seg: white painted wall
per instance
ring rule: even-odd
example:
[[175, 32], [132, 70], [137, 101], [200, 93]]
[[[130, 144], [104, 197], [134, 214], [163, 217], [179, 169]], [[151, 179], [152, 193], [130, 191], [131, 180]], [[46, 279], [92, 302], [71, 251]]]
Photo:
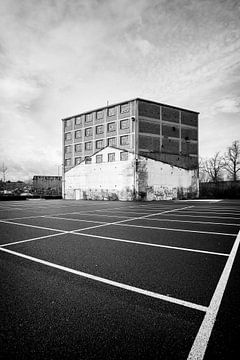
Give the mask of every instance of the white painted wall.
[[145, 191], [147, 200], [165, 200], [179, 198], [193, 197], [197, 197], [199, 192], [199, 186], [197, 174], [197, 170], [188, 170], [176, 167], [157, 161], [151, 159], [141, 158], [139, 167], [139, 171], [138, 175], [139, 179], [139, 191]]
[[[135, 184], [138, 197], [148, 200], [167, 200], [172, 199], [197, 197], [199, 187], [197, 174], [197, 170], [187, 170], [147, 158], [140, 157], [137, 168], [137, 172], [135, 172], [135, 165], [134, 154], [128, 152], [128, 160], [124, 161], [120, 161], [120, 156], [121, 150], [111, 147], [107, 147], [92, 156], [92, 164], [86, 164], [83, 162], [65, 173], [65, 199], [71, 199], [118, 200], [133, 200], [135, 196]], [[108, 153], [115, 153], [115, 162], [108, 162]], [[103, 163], [96, 163], [96, 155], [103, 155]]]
[[[133, 196], [134, 182], [134, 156], [132, 153], [128, 153], [128, 160], [120, 161], [120, 154], [122, 151], [118, 149], [110, 147], [106, 147], [92, 156], [92, 163], [90, 164], [81, 163], [65, 173], [65, 199], [77, 199], [81, 198], [92, 199], [110, 199], [131, 200]], [[108, 153], [115, 153], [115, 162], [108, 162]], [[103, 163], [96, 163], [96, 155], [103, 155]]]

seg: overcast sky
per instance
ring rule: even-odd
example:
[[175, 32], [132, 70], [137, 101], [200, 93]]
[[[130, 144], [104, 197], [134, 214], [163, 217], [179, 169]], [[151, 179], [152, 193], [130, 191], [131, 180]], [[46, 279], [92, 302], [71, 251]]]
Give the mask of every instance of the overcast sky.
[[136, 97], [141, 97], [201, 112], [199, 124], [200, 156], [209, 158], [217, 151], [224, 151], [235, 140], [240, 139], [240, 2], [232, 0], [0, 0], [0, 164], [4, 163], [8, 168], [7, 179], [14, 180], [30, 178], [34, 175], [58, 175], [58, 166], [62, 163], [61, 119], [94, 108]]

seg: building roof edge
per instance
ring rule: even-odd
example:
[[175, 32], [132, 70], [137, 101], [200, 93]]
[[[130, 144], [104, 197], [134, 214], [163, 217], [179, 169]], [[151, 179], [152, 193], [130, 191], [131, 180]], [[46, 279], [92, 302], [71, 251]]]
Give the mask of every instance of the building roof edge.
[[123, 101], [117, 103], [109, 104], [105, 106], [100, 107], [90, 110], [82, 112], [81, 113], [66, 117], [61, 119], [63, 121], [71, 119], [75, 117], [76, 117], [87, 114], [92, 112], [99, 111], [103, 110], [103, 109], [112, 107], [118, 105], [124, 104], [128, 102], [135, 101], [142, 101], [159, 105], [166, 107], [174, 108], [176, 109], [185, 111], [193, 113], [199, 114], [199, 112], [192, 110], [184, 108], [159, 102], [152, 100], [145, 99], [143, 98], [137, 97], [135, 98], [134, 98]]

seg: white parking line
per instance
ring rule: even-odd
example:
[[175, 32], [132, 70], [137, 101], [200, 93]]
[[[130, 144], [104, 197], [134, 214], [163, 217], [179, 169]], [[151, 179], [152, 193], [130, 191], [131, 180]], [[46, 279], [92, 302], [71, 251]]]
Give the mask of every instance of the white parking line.
[[[200, 214], [204, 213], [205, 214], [214, 214], [219, 215], [217, 214], [224, 215], [236, 215], [235, 212], [223, 212], [219, 211], [221, 212], [213, 211], [191, 211], [191, 213], [196, 214]], [[189, 213], [189, 211], [186, 212]]]
[[200, 311], [206, 312], [207, 308], [205, 306], [186, 301], [161, 294], [133, 286], [97, 276], [60, 265], [43, 260], [17, 252], [4, 248], [0, 248], [0, 251], [2, 251], [31, 261], [54, 268], [86, 278], [119, 288], [137, 293], [143, 295], [161, 300], [179, 305], [190, 308]]
[[11, 224], [21, 226], [33, 228], [40, 229], [48, 230], [52, 231], [59, 232], [67, 233], [69, 231], [66, 231], [58, 229], [54, 229], [52, 228], [39, 226], [35, 225], [25, 224], [9, 221], [4, 220], [0, 220], [0, 222], [8, 224]]
[[70, 218], [58, 217], [47, 215], [45, 216], [44, 217], [44, 218], [55, 219], [55, 220], [58, 219], [62, 220], [80, 222], [80, 221], [83, 222], [87, 222], [104, 224], [107, 222], [99, 221], [82, 219]]
[[240, 226], [240, 223], [229, 223], [219, 222], [201, 221], [196, 221], [186, 220], [168, 219], [152, 218], [147, 220], [152, 221], [157, 221], [162, 222], [160, 221], [171, 222], [189, 223], [198, 224], [204, 224], [217, 225], [236, 226]]
[[171, 228], [160, 227], [148, 226], [141, 225], [127, 224], [116, 223], [112, 223], [113, 225], [117, 225], [121, 226], [130, 227], [142, 228], [158, 230], [174, 231], [179, 232], [186, 232], [202, 234], [220, 235], [227, 236], [234, 236], [234, 237], [238, 234], [230, 233], [212, 232], [208, 231], [192, 230], [187, 229]]
[[186, 217], [201, 218], [209, 218], [207, 219], [212, 218], [223, 219], [227, 220], [225, 219], [230, 219], [239, 220], [240, 222], [240, 217], [231, 217], [227, 216], [229, 217], [224, 216], [226, 217], [216, 216], [211, 216], [207, 215], [209, 216], [199, 215], [193, 215], [181, 214], [177, 213], [179, 214], [173, 214], [174, 216], [181, 217]]
[[193, 207], [194, 206], [186, 206], [188, 207], [181, 208], [177, 208], [169, 210], [163, 211], [164, 212], [153, 213], [139, 217], [133, 217], [129, 219], [126, 219], [114, 222], [107, 223], [94, 226], [81, 229], [75, 230], [73, 231], [81, 231], [98, 228], [101, 227], [107, 226], [124, 223], [124, 222], [148, 218], [152, 216], [161, 215], [161, 214], [170, 213], [176, 211], [178, 211]]
[[3, 247], [19, 244], [28, 242], [33, 241], [39, 240], [47, 238], [55, 237], [56, 236], [63, 235], [66, 233], [64, 232], [60, 232], [62, 233], [58, 233], [44, 236], [33, 238], [22, 240], [17, 241], [9, 243], [2, 244], [1, 243], [0, 248]]
[[221, 303], [224, 293], [230, 274], [236, 255], [239, 246], [240, 240], [240, 230], [236, 239], [230, 254], [223, 271], [210, 303], [209, 307], [208, 307], [204, 318], [193, 344], [188, 357], [188, 360], [203, 360], [205, 352], [212, 332]]
[[[89, 229], [101, 227], [106, 226], [113, 224], [121, 223], [127, 221], [129, 221], [128, 217], [127, 219], [122, 220], [115, 222], [110, 223], [106, 222], [107, 223], [102, 223], [99, 225], [88, 227], [81, 229], [82, 228], [71, 230], [73, 231], [68, 231], [46, 227], [39, 226], [35, 225], [27, 224], [20, 223], [6, 220], [0, 220], [0, 222], [8, 224], [10, 224], [28, 227], [35, 228], [43, 229], [53, 231], [66, 233], [70, 233], [76, 231], [81, 231]], [[162, 214], [162, 212], [160, 213], [155, 213], [147, 215], [141, 217], [131, 218], [130, 220], [145, 218], [155, 215]], [[170, 212], [179, 210], [184, 209], [189, 207], [183, 207], [185, 208], [175, 209], [170, 210], [163, 212]]]
[[225, 253], [214, 252], [205, 250], [201, 250], [189, 248], [172, 246], [158, 244], [154, 243], [150, 243], [137, 241], [125, 239], [110, 237], [84, 233], [78, 232], [79, 233], [73, 232], [72, 231], [73, 234], [78, 235], [89, 237], [98, 238], [106, 240], [121, 242], [130, 243], [138, 245], [154, 247], [166, 248], [168, 249], [185, 251], [192, 252], [207, 254], [211, 255], [224, 256], [228, 258], [229, 254]]

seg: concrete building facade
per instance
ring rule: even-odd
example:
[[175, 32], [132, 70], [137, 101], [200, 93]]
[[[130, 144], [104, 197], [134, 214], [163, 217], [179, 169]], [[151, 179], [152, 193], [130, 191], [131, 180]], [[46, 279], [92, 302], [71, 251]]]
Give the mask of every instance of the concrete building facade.
[[[144, 198], [151, 200], [162, 198], [177, 198], [181, 196], [197, 196], [198, 192], [198, 113], [196, 112], [142, 99], [137, 98], [63, 119], [63, 162], [64, 166], [63, 191], [63, 198], [89, 198], [88, 192], [98, 197], [96, 189], [107, 190], [112, 193], [116, 189], [114, 197], [124, 200], [130, 200], [134, 198]], [[119, 182], [111, 183], [112, 173], [118, 177]], [[128, 180], [129, 188], [127, 192], [125, 188], [124, 173]], [[89, 185], [89, 190], [94, 189], [91, 193], [87, 191], [84, 182]], [[77, 178], [82, 180], [78, 183], [74, 182]], [[105, 179], [103, 184], [100, 178]], [[125, 196], [120, 195], [122, 190]], [[100, 162], [100, 158], [105, 159]]]

